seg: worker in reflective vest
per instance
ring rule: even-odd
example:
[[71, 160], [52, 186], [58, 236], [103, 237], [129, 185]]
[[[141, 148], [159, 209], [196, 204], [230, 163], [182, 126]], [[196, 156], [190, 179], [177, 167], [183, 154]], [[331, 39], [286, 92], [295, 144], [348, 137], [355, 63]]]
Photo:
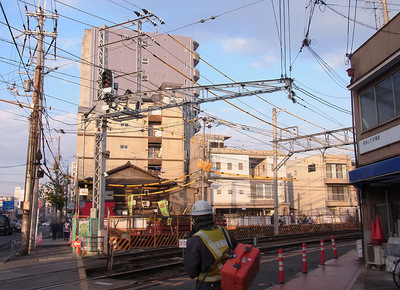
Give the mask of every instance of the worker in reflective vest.
[[[213, 213], [211, 205], [204, 200], [200, 200], [193, 205], [191, 214], [194, 222], [194, 227], [192, 232], [192, 236], [188, 239], [186, 251], [184, 257], [184, 265], [186, 272], [190, 278], [197, 278], [196, 285], [196, 289], [221, 289], [221, 280], [220, 271], [230, 252], [228, 244], [227, 237], [233, 248], [238, 244], [235, 239], [228, 230], [216, 225], [213, 220]], [[226, 232], [226, 238], [223, 232]]]

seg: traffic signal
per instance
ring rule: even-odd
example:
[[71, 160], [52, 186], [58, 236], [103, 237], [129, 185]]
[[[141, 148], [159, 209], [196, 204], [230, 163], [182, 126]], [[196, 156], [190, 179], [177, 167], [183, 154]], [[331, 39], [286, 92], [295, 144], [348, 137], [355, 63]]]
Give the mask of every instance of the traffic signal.
[[102, 74], [102, 88], [109, 88], [113, 89], [113, 75], [112, 71], [108, 69], [104, 69], [103, 73]]

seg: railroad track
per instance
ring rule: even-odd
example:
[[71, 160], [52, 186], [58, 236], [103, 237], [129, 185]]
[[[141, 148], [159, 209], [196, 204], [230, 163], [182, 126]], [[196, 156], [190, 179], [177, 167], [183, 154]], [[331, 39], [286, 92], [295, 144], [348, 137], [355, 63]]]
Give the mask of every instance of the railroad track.
[[[106, 272], [106, 257], [99, 257], [93, 258], [98, 261], [97, 266], [93, 267], [87, 266], [86, 273], [89, 278], [98, 278], [133, 279], [137, 281], [143, 282], [148, 280], [172, 277], [184, 274], [183, 263], [183, 250], [176, 247], [169, 247], [167, 248], [162, 248], [139, 250], [126, 253], [120, 253], [115, 256], [112, 271], [109, 273]], [[321, 240], [330, 241], [332, 235], [334, 235], [336, 241], [354, 240], [361, 238], [361, 231], [335, 231], [337, 232], [314, 233], [265, 237], [256, 237], [257, 246], [262, 252], [269, 253], [277, 251], [280, 248], [286, 248], [301, 247], [302, 243], [309, 245], [319, 244]], [[247, 238], [238, 240], [241, 243], [254, 244], [255, 238]], [[157, 272], [157, 278], [153, 275]]]

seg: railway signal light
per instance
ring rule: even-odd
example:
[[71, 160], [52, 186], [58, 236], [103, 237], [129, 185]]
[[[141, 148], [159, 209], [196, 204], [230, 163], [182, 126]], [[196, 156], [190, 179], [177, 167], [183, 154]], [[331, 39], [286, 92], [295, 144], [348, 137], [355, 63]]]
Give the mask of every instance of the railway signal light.
[[111, 70], [107, 69], [105, 69], [102, 74], [102, 87], [103, 89], [110, 88], [112, 89], [113, 87], [113, 74]]

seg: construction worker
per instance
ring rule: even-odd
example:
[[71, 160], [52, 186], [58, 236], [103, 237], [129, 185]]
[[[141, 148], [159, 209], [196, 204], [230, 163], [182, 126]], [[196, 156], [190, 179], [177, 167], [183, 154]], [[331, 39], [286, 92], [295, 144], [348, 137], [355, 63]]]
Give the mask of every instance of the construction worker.
[[[184, 257], [184, 264], [185, 270], [189, 277], [193, 279], [197, 277], [196, 285], [196, 289], [221, 289], [221, 279], [220, 272], [222, 267], [230, 253], [228, 241], [234, 250], [237, 244], [235, 239], [229, 231], [222, 227], [216, 225], [213, 220], [213, 213], [211, 205], [207, 201], [199, 200], [193, 205], [191, 213], [194, 224], [192, 235], [187, 242], [187, 246]], [[225, 231], [225, 236], [223, 231]]]

